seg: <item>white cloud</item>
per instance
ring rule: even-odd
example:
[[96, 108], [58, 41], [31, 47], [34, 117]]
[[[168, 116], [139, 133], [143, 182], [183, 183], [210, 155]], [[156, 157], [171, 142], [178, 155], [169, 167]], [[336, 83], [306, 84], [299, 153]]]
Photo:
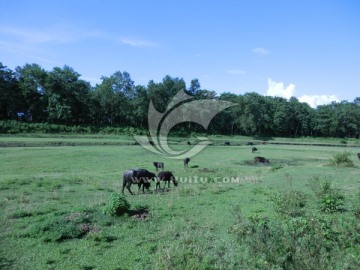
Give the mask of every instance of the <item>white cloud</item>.
[[269, 78], [268, 81], [268, 86], [267, 95], [269, 96], [273, 96], [282, 97], [288, 99], [294, 96], [295, 90], [295, 85], [291, 83], [286, 87], [285, 87], [283, 82], [276, 82]]
[[269, 50], [266, 49], [261, 47], [257, 47], [257, 48], [252, 49], [252, 52], [256, 54], [263, 55], [268, 55], [270, 53]]
[[[272, 96], [282, 97], [288, 99], [289, 99], [294, 96], [295, 92], [295, 85], [291, 83], [286, 87], [285, 87], [283, 82], [279, 82], [273, 81], [270, 77], [268, 80], [268, 87], [267, 94], [265, 95]], [[339, 98], [334, 95], [303, 95], [297, 98], [300, 102], [304, 102], [309, 104], [312, 108], [316, 108], [317, 106], [322, 105], [328, 104], [334, 101], [339, 102]]]
[[7, 36], [9, 40], [12, 40], [18, 44], [22, 44], [25, 46], [33, 45], [36, 46], [43, 44], [50, 43], [67, 43], [76, 41], [83, 38], [99, 38], [104, 37], [104, 33], [95, 30], [87, 31], [89, 30], [78, 29], [72, 26], [62, 25], [57, 26], [51, 26], [46, 28], [34, 30], [32, 29], [19, 28], [9, 27], [0, 27], [0, 32]]
[[233, 75], [243, 75], [247, 73], [243, 70], [239, 69], [229, 69], [231, 70], [226, 70], [226, 73]]
[[325, 95], [310, 95], [312, 96], [306, 95], [304, 95], [300, 97], [297, 99], [301, 102], [305, 102], [308, 103], [311, 107], [315, 108], [320, 105], [328, 104], [334, 101], [339, 102], [340, 100], [334, 95], [329, 95], [331, 96]]
[[146, 40], [138, 39], [124, 38], [120, 40], [122, 43], [135, 47], [152, 47], [156, 46], [156, 44], [152, 42]]

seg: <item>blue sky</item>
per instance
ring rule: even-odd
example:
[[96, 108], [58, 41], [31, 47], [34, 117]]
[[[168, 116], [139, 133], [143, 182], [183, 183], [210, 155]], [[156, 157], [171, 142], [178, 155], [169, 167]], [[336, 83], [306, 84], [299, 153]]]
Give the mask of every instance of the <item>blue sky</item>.
[[0, 0], [0, 61], [11, 69], [30, 63], [37, 63], [46, 70], [67, 65], [71, 67], [94, 85], [100, 82], [101, 76], [109, 76], [117, 71], [128, 71], [136, 84], [146, 85], [151, 78], [157, 83], [166, 75], [184, 78], [188, 86], [192, 78], [198, 78], [203, 89], [240, 94], [254, 91], [260, 94], [286, 97], [295, 96], [313, 106], [330, 102], [344, 100], [352, 101], [360, 95], [360, 1], [352, 0], [271, 0], [208, 1], [142, 0], [127, 1], [87, 0], [38, 1], [14, 0]]

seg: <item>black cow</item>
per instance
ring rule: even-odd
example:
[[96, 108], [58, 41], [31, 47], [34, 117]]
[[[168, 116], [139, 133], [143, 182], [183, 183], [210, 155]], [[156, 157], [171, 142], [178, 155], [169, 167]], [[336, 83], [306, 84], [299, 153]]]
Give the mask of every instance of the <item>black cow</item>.
[[125, 171], [123, 175], [123, 184], [122, 191], [123, 195], [124, 193], [125, 186], [127, 188], [130, 193], [130, 194], [134, 195], [131, 190], [130, 188], [132, 184], [138, 184], [138, 194], [140, 191], [142, 185], [142, 190], [144, 194], [144, 189], [145, 187], [148, 191], [150, 187], [150, 181], [157, 176], [155, 174], [144, 169], [130, 169], [126, 171]]
[[256, 152], [258, 149], [256, 147], [252, 147], [252, 153]]
[[191, 142], [189, 141], [187, 141], [187, 145], [191, 145]]
[[164, 163], [162, 162], [153, 162], [154, 167], [155, 166], [157, 172], [159, 168], [163, 170], [164, 170]]
[[254, 158], [254, 162], [257, 163], [257, 162], [261, 163], [268, 164], [270, 163], [268, 159], [267, 159], [263, 157], [257, 156]]
[[360, 159], [360, 153], [357, 153], [358, 159]]
[[178, 183], [176, 179], [172, 173], [173, 172], [167, 171], [159, 172], [159, 173], [157, 177], [156, 184], [156, 190], [159, 189], [160, 189], [160, 182], [163, 181], [165, 182], [164, 185], [164, 190], [166, 186], [166, 182], [168, 183], [168, 188], [170, 188], [170, 181], [173, 181], [174, 186], [178, 186]]
[[229, 146], [230, 146], [230, 142], [229, 141], [225, 141], [224, 144], [224, 145]]
[[186, 157], [183, 161], [184, 163], [184, 167], [188, 167], [188, 163], [190, 162], [190, 158]]

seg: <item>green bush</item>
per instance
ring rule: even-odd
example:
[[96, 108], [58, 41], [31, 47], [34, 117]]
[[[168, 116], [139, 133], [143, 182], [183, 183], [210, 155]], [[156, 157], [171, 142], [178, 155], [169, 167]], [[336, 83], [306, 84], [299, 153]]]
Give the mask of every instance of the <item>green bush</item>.
[[330, 160], [330, 164], [331, 166], [340, 167], [354, 167], [354, 164], [350, 157], [352, 155], [348, 152], [344, 151], [344, 152], [334, 154], [332, 159]]
[[336, 189], [331, 186], [331, 182], [327, 181], [321, 182], [319, 178], [318, 179], [317, 177], [312, 180], [310, 184], [313, 191], [316, 197], [320, 204], [320, 209], [321, 211], [330, 213], [338, 211], [343, 207], [344, 202], [345, 198], [344, 195], [339, 191], [341, 190]]
[[103, 211], [104, 214], [112, 216], [120, 216], [124, 214], [130, 209], [130, 205], [126, 199], [122, 194], [115, 193], [111, 195], [110, 199], [106, 205], [104, 206]]
[[306, 200], [306, 196], [303, 192], [295, 190], [293, 190], [286, 193], [282, 193], [280, 192], [276, 194], [270, 196], [270, 198], [274, 204], [275, 205], [275, 209], [279, 214], [292, 217], [296, 217], [304, 215], [305, 211]]
[[[348, 262], [340, 259], [347, 255], [359, 241], [359, 237], [356, 231], [358, 226], [356, 222], [345, 220], [341, 224], [333, 215], [322, 215], [318, 213], [312, 213], [299, 217], [281, 216], [280, 218], [270, 219], [256, 215], [253, 215], [248, 218], [242, 216], [240, 211], [235, 217], [236, 223], [231, 227], [229, 232], [235, 235], [238, 243], [242, 248], [242, 268], [247, 269], [343, 269]], [[360, 263], [356, 263], [347, 269], [357, 269]], [[360, 256], [355, 255], [353, 261]]]

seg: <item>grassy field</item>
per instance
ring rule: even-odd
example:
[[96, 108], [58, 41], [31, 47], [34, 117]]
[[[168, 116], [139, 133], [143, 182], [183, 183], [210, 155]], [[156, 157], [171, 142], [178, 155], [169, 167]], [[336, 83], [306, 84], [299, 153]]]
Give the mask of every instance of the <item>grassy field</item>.
[[[360, 161], [356, 156], [360, 149], [356, 141], [300, 139], [275, 139], [256, 145], [259, 151], [254, 155], [246, 143], [252, 141], [259, 144], [262, 140], [243, 137], [210, 137], [214, 144], [192, 158], [188, 168], [184, 168], [181, 161], [162, 158], [136, 145], [131, 137], [110, 136], [28, 135], [0, 137], [0, 264], [2, 269], [239, 269], [243, 268], [276, 269], [318, 269], [332, 267], [336, 269], [358, 269], [360, 258]], [[103, 214], [102, 209], [112, 194], [121, 192], [122, 172], [129, 168], [142, 167], [154, 172], [152, 161], [164, 161], [166, 170], [171, 170], [180, 182], [178, 187], [172, 186], [162, 192], [154, 192], [155, 183], [148, 194], [131, 195], [124, 191], [132, 210], [146, 209], [148, 214], [145, 219], [132, 216], [111, 217]], [[338, 167], [329, 165], [335, 154], [345, 152], [350, 154], [354, 167]], [[188, 148], [184, 138], [171, 138], [171, 145], [179, 150]], [[264, 156], [270, 160], [270, 166], [254, 165], [253, 160], [255, 155]], [[281, 246], [294, 236], [291, 229], [296, 230], [298, 245]], [[316, 241], [312, 250], [301, 250], [302, 242]], [[340, 203], [333, 209], [330, 198]], [[231, 146], [222, 145], [224, 140], [230, 140]], [[331, 183], [331, 189], [324, 188], [325, 183]], [[325, 235], [319, 240], [314, 235]], [[131, 188], [137, 194], [137, 185]], [[282, 259], [285, 254], [295, 254]], [[268, 255], [266, 250], [273, 250]]]

